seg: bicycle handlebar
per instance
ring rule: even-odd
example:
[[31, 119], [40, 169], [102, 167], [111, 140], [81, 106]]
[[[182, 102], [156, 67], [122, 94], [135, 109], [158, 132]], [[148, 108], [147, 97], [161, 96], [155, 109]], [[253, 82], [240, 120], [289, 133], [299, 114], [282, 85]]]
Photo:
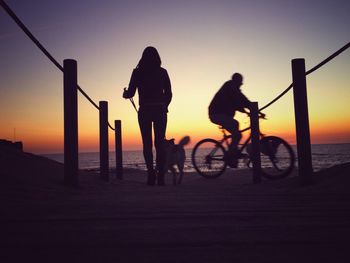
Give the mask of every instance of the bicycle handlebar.
[[[262, 119], [267, 120], [266, 116], [267, 115], [262, 112], [259, 112], [259, 119]], [[246, 112], [246, 113], [250, 118], [250, 112]]]
[[[259, 119], [262, 119], [267, 120], [266, 115], [264, 113], [260, 112], [259, 113]], [[252, 128], [250, 127], [252, 126], [248, 126], [248, 127], [238, 131], [240, 132], [241, 133], [242, 133]], [[247, 114], [250, 118], [250, 114], [248, 113]]]

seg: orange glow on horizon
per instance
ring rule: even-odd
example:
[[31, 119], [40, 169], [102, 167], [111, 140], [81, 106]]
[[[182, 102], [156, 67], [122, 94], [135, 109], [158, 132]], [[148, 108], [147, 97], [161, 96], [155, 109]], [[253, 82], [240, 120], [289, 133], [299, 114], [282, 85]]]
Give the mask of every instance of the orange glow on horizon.
[[[63, 152], [63, 134], [53, 133], [48, 133], [39, 135], [31, 133], [26, 136], [22, 135], [17, 137], [17, 140], [23, 141], [25, 151], [37, 153], [58, 153]], [[335, 121], [329, 125], [323, 124], [317, 124], [310, 125], [311, 141], [314, 144], [341, 143], [350, 143], [350, 125], [341, 126]], [[185, 147], [191, 148], [200, 140], [206, 138], [221, 139], [222, 135], [217, 126], [207, 122], [191, 132], [187, 129], [180, 126], [172, 127], [167, 132], [167, 138], [174, 138], [177, 143], [183, 136], [188, 135], [191, 139], [190, 144]], [[262, 127], [262, 132], [267, 135], [273, 135], [281, 137], [291, 144], [296, 144], [295, 128], [294, 124], [287, 126], [278, 126], [278, 129], [273, 128], [269, 130], [269, 126]], [[79, 136], [79, 152], [94, 152], [99, 150], [99, 136], [98, 132], [85, 134], [81, 133]], [[132, 130], [128, 133], [124, 127], [123, 132], [123, 150], [142, 150], [142, 143], [139, 130]], [[109, 131], [109, 145], [110, 151], [114, 151], [114, 131]], [[4, 138], [8, 140], [13, 140], [12, 135]], [[247, 133], [246, 133], [241, 141], [243, 141]]]
[[[45, 131], [38, 128], [41, 123], [32, 125], [30, 121], [15, 125], [18, 127], [17, 131], [16, 140], [23, 141], [25, 151], [37, 153], [58, 153], [63, 152], [63, 132], [62, 121], [57, 124], [51, 121], [52, 125], [48, 127], [45, 125]], [[177, 143], [183, 136], [188, 135], [191, 139], [190, 144], [186, 147], [191, 148], [200, 140], [206, 138], [212, 138], [220, 140], [222, 135], [216, 124], [211, 123], [208, 118], [204, 109], [200, 114], [193, 122], [188, 114], [183, 118], [179, 115], [175, 115], [175, 110], [169, 113], [168, 119], [167, 138], [174, 138]], [[333, 115], [327, 116], [323, 114], [321, 119], [319, 115], [310, 116], [310, 121], [311, 143], [316, 144], [339, 143], [350, 143], [350, 122], [347, 121], [347, 116], [339, 116], [336, 120]], [[262, 132], [267, 135], [273, 135], [281, 137], [291, 144], [296, 144], [294, 115], [289, 112], [288, 117], [279, 117], [273, 111], [268, 114], [268, 121], [260, 121], [260, 127]], [[82, 117], [79, 120], [79, 152], [95, 152], [99, 150], [98, 116], [93, 115], [92, 119], [87, 117], [81, 113]], [[123, 150], [142, 150], [142, 145], [141, 137], [136, 117], [136, 113], [131, 111], [125, 120], [122, 121]], [[3, 130], [1, 138], [13, 141], [14, 139], [13, 129]], [[235, 117], [240, 121], [241, 129], [245, 127], [249, 126], [249, 118], [239, 114]], [[111, 152], [115, 150], [114, 138], [115, 134], [112, 130], [109, 130], [109, 147]], [[93, 111], [89, 108], [89, 112]]]

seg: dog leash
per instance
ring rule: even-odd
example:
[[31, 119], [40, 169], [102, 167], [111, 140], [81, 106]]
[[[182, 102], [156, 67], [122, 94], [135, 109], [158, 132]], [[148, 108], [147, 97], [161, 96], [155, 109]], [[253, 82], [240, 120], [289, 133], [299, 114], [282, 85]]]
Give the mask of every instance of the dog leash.
[[138, 111], [134, 101], [133, 98], [129, 98], [129, 99], [131, 102], [136, 112], [138, 113]]
[[[138, 113], [138, 111], [134, 101], [133, 98], [129, 98], [129, 99], [133, 106], [136, 112]], [[126, 88], [124, 88], [124, 93], [126, 90]]]

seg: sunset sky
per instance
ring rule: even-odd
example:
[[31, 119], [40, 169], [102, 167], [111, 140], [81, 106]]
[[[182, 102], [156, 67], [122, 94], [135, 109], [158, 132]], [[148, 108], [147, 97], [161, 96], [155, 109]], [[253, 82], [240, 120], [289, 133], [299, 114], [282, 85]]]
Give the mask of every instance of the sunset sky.
[[[78, 83], [94, 101], [106, 100], [109, 104], [109, 121], [122, 120], [123, 130], [123, 146], [125, 150], [142, 149], [136, 113], [130, 102], [121, 97], [123, 89], [128, 85], [131, 73], [146, 46], [152, 45], [159, 50], [163, 67], [167, 69], [172, 83], [173, 100], [169, 108], [167, 137], [178, 140], [185, 135], [191, 136], [193, 144], [203, 137], [219, 137], [220, 133], [215, 125], [211, 124], [207, 116], [207, 108], [215, 92], [237, 71], [244, 75], [243, 91], [250, 100], [259, 102], [261, 108], [292, 83], [291, 60], [295, 58], [305, 58], [308, 70], [350, 41], [350, 1], [332, 0], [319, 1], [291, 0], [252, 1], [248, 0], [179, 1], [87, 0], [7, 0], [5, 1], [62, 66], [64, 59], [70, 58], [78, 60]], [[0, 7], [0, 108], [0, 139], [24, 141], [25, 151], [37, 153], [63, 152], [63, 75], [24, 34], [4, 10]], [[311, 139], [312, 143], [337, 143], [350, 142], [350, 48], [335, 59], [307, 77]], [[263, 133], [280, 136], [295, 144], [295, 128], [292, 91], [285, 96], [265, 111], [269, 120], [260, 122]], [[79, 151], [98, 151], [98, 112], [83, 96], [79, 95]], [[243, 127], [249, 125], [249, 119], [243, 115], [237, 115]], [[110, 131], [110, 148], [114, 148], [114, 135]]]

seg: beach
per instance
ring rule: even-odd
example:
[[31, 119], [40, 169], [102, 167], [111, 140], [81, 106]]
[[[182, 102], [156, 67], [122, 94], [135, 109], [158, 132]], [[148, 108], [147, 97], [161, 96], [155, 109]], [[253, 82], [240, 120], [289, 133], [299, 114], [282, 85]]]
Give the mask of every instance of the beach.
[[[350, 143], [343, 143], [341, 144], [313, 144], [311, 145], [313, 168], [315, 172], [329, 167], [347, 162], [350, 160]], [[125, 168], [135, 168], [145, 170], [146, 168], [142, 150], [136, 150], [132, 151], [123, 151], [123, 164]], [[79, 165], [80, 169], [92, 169], [99, 168], [99, 152], [79, 152]], [[195, 171], [191, 160], [192, 148], [185, 147], [186, 154], [185, 171], [187, 172], [191, 172]], [[44, 157], [63, 163], [64, 157], [63, 153], [57, 153], [53, 154], [43, 154]], [[111, 151], [109, 154], [109, 162], [111, 167], [115, 166], [115, 152]], [[247, 167], [245, 163], [241, 161], [238, 167], [243, 169]], [[291, 145], [294, 152], [297, 156], [297, 149], [296, 145]]]
[[166, 186], [147, 186], [145, 172], [137, 169], [124, 169], [124, 180], [117, 180], [112, 173], [109, 182], [101, 181], [97, 172], [81, 171], [79, 175], [79, 188], [63, 186], [63, 165], [47, 158], [14, 151], [0, 151], [1, 182], [1, 262], [43, 261], [48, 262], [230, 262], [349, 262], [350, 258], [347, 249], [350, 239], [350, 200], [349, 185], [350, 163], [345, 163], [314, 173], [314, 183], [309, 186], [301, 186], [295, 173], [288, 178], [277, 181], [263, 180], [261, 184], [253, 184], [251, 170], [228, 169], [219, 179], [208, 180], [193, 172], [185, 174], [183, 184], [174, 186], [169, 174], [166, 179]]

